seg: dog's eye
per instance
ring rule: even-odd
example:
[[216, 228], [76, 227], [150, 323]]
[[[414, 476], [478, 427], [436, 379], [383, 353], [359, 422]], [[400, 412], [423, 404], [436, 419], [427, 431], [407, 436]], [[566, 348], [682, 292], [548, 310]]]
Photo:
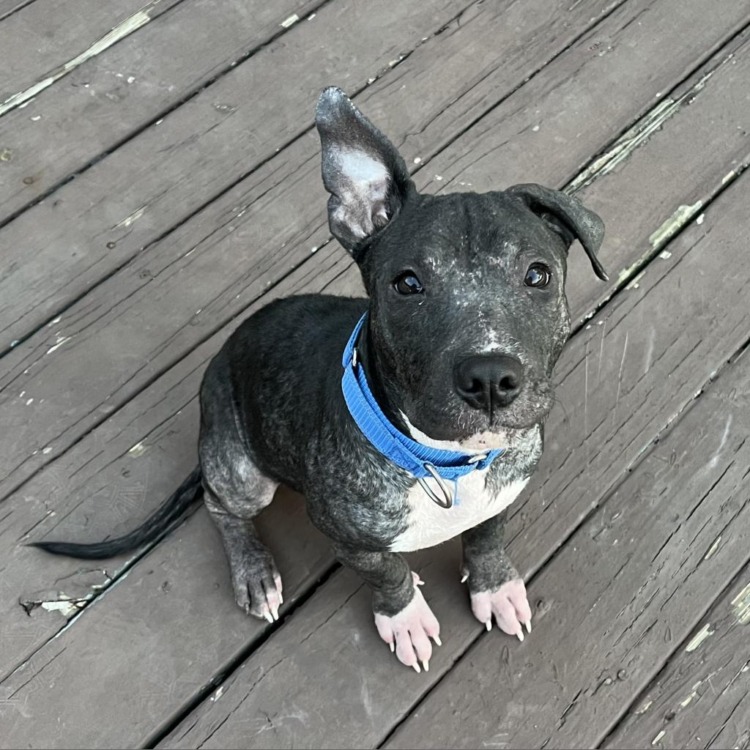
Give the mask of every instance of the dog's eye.
[[534, 263], [527, 269], [524, 282], [528, 286], [538, 288], [542, 288], [547, 286], [551, 279], [551, 271], [549, 267], [542, 263]]
[[412, 271], [406, 271], [398, 276], [394, 281], [394, 287], [399, 294], [406, 295], [421, 294], [424, 290], [424, 289], [421, 283]]

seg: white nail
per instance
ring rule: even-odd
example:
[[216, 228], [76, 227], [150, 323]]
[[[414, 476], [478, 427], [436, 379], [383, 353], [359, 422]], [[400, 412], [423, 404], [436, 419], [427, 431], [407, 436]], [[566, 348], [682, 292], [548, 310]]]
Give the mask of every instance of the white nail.
[[271, 616], [270, 612], [266, 612], [265, 614], [264, 612], [264, 617], [268, 622], [272, 624], [274, 621], [272, 615]]
[[281, 591], [279, 591], [278, 594], [280, 604], [283, 604], [284, 600]]
[[524, 642], [524, 638], [523, 631], [521, 630], [517, 632], [517, 636], [520, 642]]
[[278, 608], [271, 609], [271, 613], [274, 621], [278, 621], [279, 617]]
[[462, 577], [460, 582], [463, 584], [464, 583], [468, 580], [469, 576], [468, 573], [464, 573]]
[[427, 660], [423, 660], [422, 662], [424, 669], [425, 672], [429, 672], [429, 661]]
[[418, 673], [421, 673], [421, 670], [418, 663], [415, 663], [413, 666], [414, 670]]
[[492, 627], [492, 623], [491, 619], [487, 621], [486, 620], [485, 626], [486, 624], [486, 629], [488, 632], [491, 631]]
[[530, 634], [532, 630], [531, 626], [531, 622], [530, 620], [525, 623], [525, 624], [527, 631]]
[[442, 643], [439, 636], [437, 635], [433, 637], [434, 642], [439, 646], [442, 646]]
[[393, 654], [395, 651], [395, 645], [394, 641], [389, 643], [390, 650]]

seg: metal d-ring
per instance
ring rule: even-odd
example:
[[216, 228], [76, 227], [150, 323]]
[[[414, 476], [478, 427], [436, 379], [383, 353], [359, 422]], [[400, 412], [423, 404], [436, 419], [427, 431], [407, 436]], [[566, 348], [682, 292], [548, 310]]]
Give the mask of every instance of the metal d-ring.
[[427, 483], [425, 478], [418, 478], [418, 482], [431, 499], [438, 505], [445, 509], [449, 509], [453, 506], [454, 498], [451, 488], [447, 485], [445, 481], [439, 474], [433, 465], [429, 463], [423, 463], [425, 470], [434, 478], [443, 494], [443, 498], [440, 498], [435, 492]]

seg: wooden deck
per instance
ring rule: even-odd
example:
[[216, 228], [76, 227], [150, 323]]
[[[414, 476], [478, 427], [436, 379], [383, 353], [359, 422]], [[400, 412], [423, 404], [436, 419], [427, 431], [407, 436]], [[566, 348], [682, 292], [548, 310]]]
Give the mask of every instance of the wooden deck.
[[[750, 748], [750, 338], [750, 268], [748, 243], [750, 132], [750, 0], [653, 0], [379, 0], [150, 0], [0, 0], [0, 746], [43, 748], [467, 747]], [[260, 522], [286, 582], [281, 621], [271, 626], [246, 617], [235, 607], [221, 541], [202, 507], [159, 544], [99, 566], [45, 555], [23, 545], [47, 535], [89, 542], [133, 527], [170, 493], [196, 463], [197, 389], [205, 365], [240, 319], [275, 297], [306, 291], [360, 294], [358, 273], [328, 232], [312, 116], [317, 93], [327, 84], [341, 85], [402, 150], [421, 190], [483, 190], [534, 181], [575, 191], [608, 225], [602, 257], [612, 281], [597, 282], [580, 252], [572, 254], [568, 294], [576, 328], [557, 369], [559, 403], [548, 424], [544, 463], [511, 514], [511, 551], [529, 586], [535, 613], [533, 633], [524, 643], [482, 628], [472, 617], [458, 575], [459, 545], [450, 544], [412, 556], [442, 627], [443, 645], [420, 676], [400, 666], [378, 639], [362, 583], [335, 563], [326, 540], [307, 522], [301, 498], [283, 491]]]

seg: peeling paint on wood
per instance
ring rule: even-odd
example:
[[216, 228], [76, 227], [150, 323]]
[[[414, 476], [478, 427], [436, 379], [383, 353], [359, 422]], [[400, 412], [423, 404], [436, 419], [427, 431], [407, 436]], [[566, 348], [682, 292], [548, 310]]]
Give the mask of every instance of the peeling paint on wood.
[[147, 208], [145, 205], [140, 207], [128, 216], [119, 222], [114, 226], [114, 229], [124, 228], [128, 228], [136, 221], [143, 216]]
[[731, 602], [737, 622], [741, 625], [747, 625], [750, 621], [750, 584], [748, 584]]
[[662, 247], [684, 227], [687, 225], [703, 206], [702, 200], [692, 205], [680, 205], [670, 217], [653, 233], [649, 236], [649, 241], [653, 249], [656, 250]]
[[718, 549], [722, 538], [720, 534], [715, 541], [709, 549], [704, 557], [704, 560], [709, 560], [715, 553]]
[[37, 95], [90, 59], [94, 57], [146, 24], [151, 20], [151, 11], [161, 0], [153, 0], [149, 4], [119, 24], [95, 43], [75, 57], [55, 70], [46, 77], [27, 89], [17, 93], [6, 99], [0, 106], [0, 117], [9, 111], [30, 101]]
[[565, 189], [572, 194], [612, 171], [644, 143], [684, 106], [691, 104], [698, 93], [704, 89], [708, 80], [724, 65], [734, 57], [730, 54], [715, 67], [704, 74], [691, 88], [676, 99], [669, 97], [660, 102], [615, 142], [604, 154], [599, 157]]
[[710, 623], [704, 626], [690, 641], [687, 645], [685, 649], [688, 653], [694, 651], [706, 640], [712, 635], [713, 635], [715, 631], [711, 629]]
[[646, 713], [652, 705], [653, 702], [650, 699], [641, 705], [635, 712], [635, 714], [640, 715]]
[[130, 448], [128, 452], [131, 455], [135, 457], [139, 457], [145, 453], [148, 447], [141, 441], [135, 445]]

